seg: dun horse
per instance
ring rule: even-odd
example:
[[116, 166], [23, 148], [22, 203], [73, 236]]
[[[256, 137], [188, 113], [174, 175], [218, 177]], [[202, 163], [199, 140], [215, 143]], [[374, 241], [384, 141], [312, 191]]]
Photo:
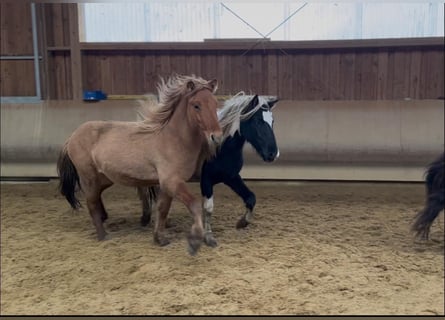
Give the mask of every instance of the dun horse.
[[417, 214], [415, 218], [416, 219], [413, 224], [412, 229], [418, 237], [425, 239], [429, 238], [430, 227], [439, 214], [444, 208], [445, 204], [444, 200], [445, 196], [445, 173], [444, 175], [445, 167], [445, 157], [443, 152], [440, 157], [430, 164], [426, 173], [426, 203], [424, 209]]
[[157, 218], [154, 230], [154, 241], [161, 246], [169, 243], [165, 235], [165, 225], [172, 199], [177, 199], [186, 205], [194, 220], [188, 240], [190, 254], [195, 254], [201, 245], [204, 235], [203, 231], [201, 202], [189, 191], [186, 182], [221, 140], [222, 132], [217, 117], [217, 101], [214, 95], [217, 87], [216, 80], [207, 81], [199, 77], [174, 75], [166, 82], [162, 79], [158, 86], [159, 104], [149, 105], [149, 114], [145, 120], [134, 122], [106, 121], [94, 121], [86, 122], [73, 132], [66, 142], [58, 160], [58, 170], [60, 178], [60, 191], [75, 210], [81, 205], [75, 195], [76, 187], [80, 188], [84, 193], [88, 209], [100, 240], [106, 239], [107, 234], [102, 224], [108, 216], [101, 199], [102, 192], [115, 183], [135, 187], [159, 185]]
[[[217, 151], [216, 156], [204, 162], [201, 173], [197, 172], [197, 176], [200, 176], [200, 185], [203, 198], [205, 230], [205, 244], [214, 247], [218, 244], [213, 235], [210, 222], [213, 211], [213, 186], [219, 183], [223, 183], [230, 187], [234, 192], [242, 198], [247, 209], [237, 223], [236, 228], [245, 228], [251, 220], [256, 202], [255, 194], [247, 187], [240, 175], [244, 160], [242, 151], [246, 141], [250, 143], [265, 162], [271, 162], [279, 156], [279, 152], [273, 130], [273, 121], [272, 108], [278, 99], [267, 100], [261, 96], [251, 96], [239, 94], [225, 102], [223, 107], [218, 113], [219, 121], [223, 131], [223, 140], [221, 148]], [[156, 188], [149, 188], [139, 192], [143, 205], [143, 214], [140, 222], [145, 225], [149, 222], [152, 204], [156, 199]]]

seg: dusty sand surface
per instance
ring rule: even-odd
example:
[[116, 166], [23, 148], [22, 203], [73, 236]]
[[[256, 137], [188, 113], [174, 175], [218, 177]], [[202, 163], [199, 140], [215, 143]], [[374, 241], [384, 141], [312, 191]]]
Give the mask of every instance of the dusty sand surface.
[[[72, 213], [67, 203], [56, 191], [57, 180], [41, 184], [1, 184], [1, 314], [73, 315], [78, 314], [102, 315], [151, 314], [335, 314], [339, 315], [384, 314], [388, 315], [417, 314], [444, 314], [444, 244], [443, 213], [433, 226], [431, 241], [422, 243], [414, 241], [409, 229], [412, 218], [424, 203], [424, 188], [422, 184], [318, 183], [247, 182], [258, 197], [254, 224], [240, 231], [233, 228], [243, 209], [242, 201], [225, 186], [216, 187], [213, 228], [220, 245], [216, 248], [202, 247], [197, 256], [191, 258], [186, 251], [186, 236], [192, 221], [184, 206], [175, 201], [170, 216], [172, 226], [168, 231], [172, 244], [161, 248], [152, 243], [152, 226], [142, 228], [139, 224], [139, 202], [135, 189], [114, 186], [104, 193], [104, 202], [110, 215], [106, 227], [113, 239], [98, 243], [87, 209]], [[198, 185], [191, 184], [194, 194], [199, 195]]]

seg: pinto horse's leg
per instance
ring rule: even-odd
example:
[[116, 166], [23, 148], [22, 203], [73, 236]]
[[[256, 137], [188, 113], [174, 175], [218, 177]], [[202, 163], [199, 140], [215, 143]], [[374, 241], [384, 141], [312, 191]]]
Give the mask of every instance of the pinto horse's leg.
[[156, 201], [158, 190], [157, 188], [153, 187], [138, 187], [137, 189], [139, 197], [141, 201], [142, 205], [142, 213], [140, 221], [141, 225], [142, 226], [146, 226], [150, 223], [153, 206], [153, 205]]
[[166, 193], [161, 191], [158, 196], [157, 208], [158, 207], [154, 230], [154, 241], [161, 246], [169, 245], [169, 241], [165, 235], [165, 229], [167, 217], [171, 206], [172, 199], [173, 198]]
[[[184, 180], [171, 179], [169, 180], [160, 182], [161, 193], [166, 191], [170, 196], [175, 198], [182, 202], [188, 209], [192, 215], [194, 222], [192, 225], [190, 233], [188, 237], [188, 250], [191, 255], [195, 255], [199, 249], [203, 241], [204, 233], [202, 219], [202, 210], [201, 203], [189, 190]], [[161, 221], [157, 222], [159, 229], [162, 221], [165, 225], [168, 210], [164, 217], [161, 217]], [[158, 215], [162, 214], [158, 210]]]
[[242, 198], [244, 202], [246, 207], [246, 211], [244, 215], [240, 218], [236, 225], [236, 229], [245, 228], [250, 223], [253, 216], [253, 210], [255, 206], [256, 202], [256, 197], [254, 193], [247, 187], [239, 174], [238, 175], [230, 179], [225, 180], [224, 183], [228, 186], [237, 194]]
[[217, 247], [217, 242], [215, 238], [211, 229], [211, 219], [214, 207], [213, 202], [213, 186], [212, 182], [203, 175], [202, 174], [200, 185], [203, 198], [204, 220], [204, 229], [205, 227], [204, 242], [205, 244], [211, 247]]
[[151, 211], [150, 204], [148, 200], [148, 187], [137, 187], [138, 196], [141, 201], [142, 205], [142, 214], [140, 220], [141, 226], [146, 226], [150, 223], [151, 215]]

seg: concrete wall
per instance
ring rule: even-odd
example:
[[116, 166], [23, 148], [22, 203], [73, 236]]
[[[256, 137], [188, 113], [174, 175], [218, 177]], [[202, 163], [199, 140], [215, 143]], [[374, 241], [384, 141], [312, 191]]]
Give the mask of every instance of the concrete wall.
[[[372, 101], [293, 101], [285, 100], [279, 102], [274, 110], [276, 136], [280, 149], [280, 158], [272, 164], [265, 164], [255, 155], [250, 146], [246, 146], [246, 165], [242, 172], [244, 178], [275, 179], [309, 179], [416, 181], [421, 181], [423, 177], [424, 167], [444, 149], [444, 111], [443, 100]], [[87, 103], [68, 100], [64, 101], [48, 101], [37, 104], [6, 104], [1, 107], [1, 177], [56, 177], [55, 164], [59, 150], [74, 129], [83, 122], [90, 120], [136, 120], [136, 102], [131, 100], [103, 101], [96, 103]]]

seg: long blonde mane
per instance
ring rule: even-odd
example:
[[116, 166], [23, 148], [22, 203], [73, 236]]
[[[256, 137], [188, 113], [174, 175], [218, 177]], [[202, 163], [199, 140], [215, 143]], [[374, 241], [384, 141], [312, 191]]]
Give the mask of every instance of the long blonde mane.
[[[139, 116], [142, 117], [141, 127], [144, 131], [151, 132], [158, 132], [168, 123], [172, 116], [181, 99], [186, 96], [190, 96], [200, 90], [207, 88], [213, 92], [217, 89], [212, 88], [209, 81], [194, 75], [188, 76], [174, 74], [166, 81], [161, 77], [157, 87], [159, 101], [156, 100], [153, 95], [146, 95], [146, 100], [139, 100], [140, 109], [138, 111]], [[187, 85], [191, 81], [194, 85], [194, 90], [191, 92]]]
[[261, 108], [266, 105], [267, 107], [267, 101], [263, 96], [258, 96], [258, 104], [253, 109], [248, 112], [243, 111], [248, 107], [249, 103], [253, 98], [253, 95], [247, 95], [243, 92], [240, 92], [231, 98], [225, 101], [223, 106], [218, 112], [218, 117], [221, 128], [223, 132], [223, 142], [229, 137], [233, 136], [236, 132], [240, 130], [240, 122], [251, 117], [251, 116]]

